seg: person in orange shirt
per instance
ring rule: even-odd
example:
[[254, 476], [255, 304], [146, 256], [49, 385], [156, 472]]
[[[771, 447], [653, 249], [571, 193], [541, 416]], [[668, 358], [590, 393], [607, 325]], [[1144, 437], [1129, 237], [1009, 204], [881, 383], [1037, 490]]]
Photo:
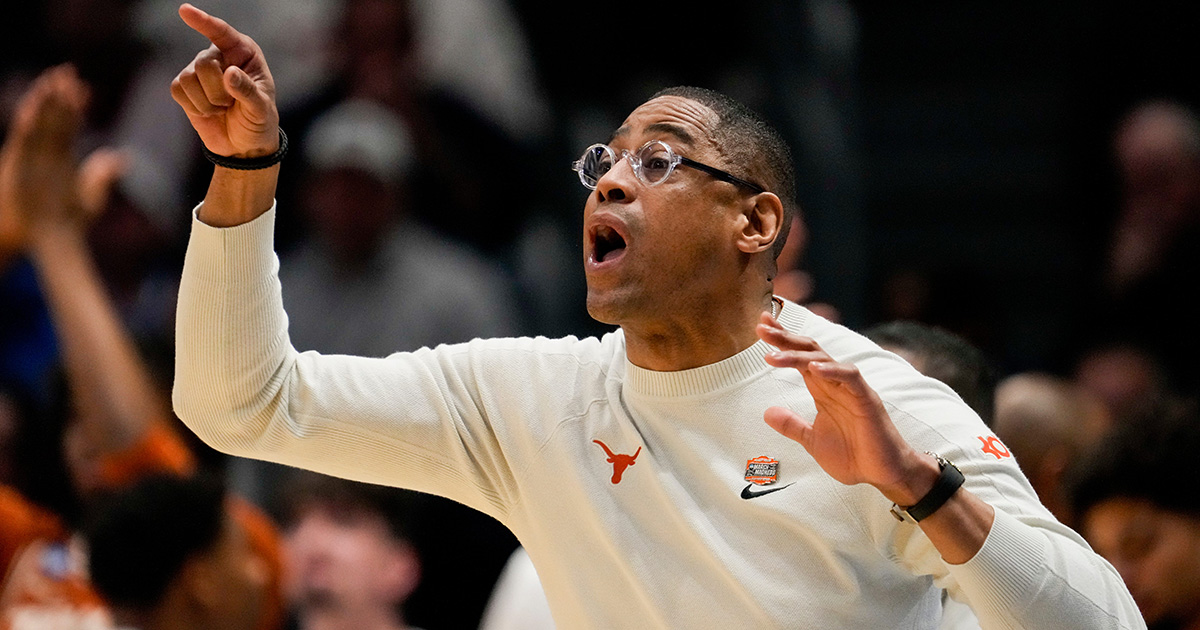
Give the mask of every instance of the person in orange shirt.
[[[102, 285], [86, 241], [87, 222], [104, 204], [105, 193], [121, 172], [121, 157], [113, 152], [94, 154], [81, 169], [72, 154], [87, 99], [87, 90], [72, 68], [63, 65], [42, 73], [18, 104], [6, 141], [0, 151], [0, 242], [27, 255], [34, 265], [58, 335], [73, 411], [62, 445], [75, 491], [83, 497], [127, 486], [151, 474], [194, 475], [197, 465], [193, 455], [172, 427], [176, 421], [155, 385]], [[36, 620], [74, 615], [81, 627], [105, 627], [111, 620], [107, 607], [88, 581], [81, 548], [62, 519], [28, 500], [13, 488], [0, 486], [0, 630], [33, 625]], [[283, 617], [279, 532], [266, 516], [245, 501], [234, 499], [226, 507], [232, 523], [269, 570], [257, 627], [264, 630], [280, 627]]]
[[85, 527], [92, 582], [105, 597], [119, 622], [144, 630], [184, 630], [194, 628], [255, 629], [264, 607], [269, 570], [228, 508], [229, 497], [220, 478], [202, 475], [151, 475], [108, 496], [94, 511]]

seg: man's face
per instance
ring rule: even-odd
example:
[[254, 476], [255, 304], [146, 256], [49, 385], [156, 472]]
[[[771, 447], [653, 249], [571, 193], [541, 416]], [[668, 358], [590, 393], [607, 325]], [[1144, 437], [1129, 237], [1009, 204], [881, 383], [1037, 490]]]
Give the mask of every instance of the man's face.
[[[677, 167], [668, 179], [655, 187], [647, 186], [638, 179], [628, 159], [621, 159], [601, 179], [586, 201], [584, 221], [584, 264], [588, 287], [588, 312], [599, 321], [621, 325], [644, 319], [653, 321], [674, 309], [693, 308], [728, 290], [741, 271], [737, 262], [742, 256], [735, 243], [738, 202], [746, 196], [734, 185], [687, 166]], [[622, 150], [635, 152], [650, 140], [663, 140], [679, 154], [721, 169], [737, 171], [724, 159], [709, 133], [717, 118], [709, 108], [688, 99], [669, 95], [651, 100], [633, 111], [608, 144], [620, 155]]]
[[1200, 622], [1200, 519], [1164, 510], [1147, 501], [1114, 497], [1089, 509], [1083, 519], [1083, 532], [1099, 554], [1110, 561], [1121, 575], [1150, 627], [1193, 627]]
[[302, 616], [307, 613], [336, 612], [342, 613], [382, 607], [390, 610], [403, 601], [415, 587], [419, 578], [419, 569], [415, 555], [407, 544], [395, 538], [383, 517], [362, 508], [314, 503], [301, 511], [298, 519], [286, 534], [285, 549], [287, 562], [286, 589], [290, 601], [300, 608]]

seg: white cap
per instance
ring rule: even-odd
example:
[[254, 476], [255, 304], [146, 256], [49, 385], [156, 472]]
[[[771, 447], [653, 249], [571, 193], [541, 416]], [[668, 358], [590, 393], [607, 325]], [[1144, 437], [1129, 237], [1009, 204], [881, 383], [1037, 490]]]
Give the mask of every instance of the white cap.
[[377, 177], [384, 182], [394, 183], [402, 179], [412, 168], [415, 161], [415, 151], [408, 128], [401, 118], [380, 104], [370, 101], [353, 99], [342, 102], [321, 115], [312, 124], [304, 140], [304, 153], [310, 164], [316, 169], [350, 168], [360, 169]]

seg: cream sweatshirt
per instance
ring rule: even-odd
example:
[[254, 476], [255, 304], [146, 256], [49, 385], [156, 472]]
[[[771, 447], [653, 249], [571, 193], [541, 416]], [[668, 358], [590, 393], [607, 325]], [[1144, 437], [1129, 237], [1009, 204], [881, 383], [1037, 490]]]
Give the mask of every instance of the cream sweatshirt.
[[[778, 318], [788, 329], [812, 337], [837, 360], [855, 363], [881, 397], [904, 438], [917, 449], [938, 452], [960, 466], [968, 489], [996, 508], [995, 523], [981, 551], [964, 565], [948, 566], [915, 524], [896, 522], [883, 495], [868, 485], [844, 486], [826, 475], [800, 445], [772, 431], [761, 419], [767, 406], [784, 405], [811, 419], [815, 406], [797, 371], [769, 367], [762, 358], [773, 349], [762, 341], [716, 364], [678, 372], [652, 372], [629, 364], [620, 330], [598, 339], [495, 338], [371, 358], [300, 353], [289, 342], [273, 245], [274, 209], [254, 221], [224, 230], [194, 222], [179, 296], [174, 404], [179, 417], [207, 443], [226, 453], [272, 461], [362, 481], [397, 486], [443, 495], [492, 515], [514, 531], [534, 561], [559, 628], [856, 628], [921, 629], [937, 627], [940, 587], [972, 606], [984, 628], [1145, 628], [1117, 572], [1041, 506], [1011, 455], [953, 392], [862, 337], [788, 302]], [[761, 457], [776, 461], [777, 482], [762, 486], [746, 481], [748, 460]]]

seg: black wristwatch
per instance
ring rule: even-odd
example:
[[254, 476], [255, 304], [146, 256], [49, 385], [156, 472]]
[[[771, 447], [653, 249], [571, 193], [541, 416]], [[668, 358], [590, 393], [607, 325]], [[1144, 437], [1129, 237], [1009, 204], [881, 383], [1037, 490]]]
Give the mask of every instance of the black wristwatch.
[[893, 504], [891, 510], [892, 515], [901, 522], [905, 521], [918, 522], [931, 515], [943, 506], [964, 483], [965, 478], [959, 469], [952, 463], [940, 455], [927, 451], [926, 453], [934, 457], [939, 465], [940, 473], [932, 489], [920, 500], [915, 504], [909, 507], [903, 507]]

